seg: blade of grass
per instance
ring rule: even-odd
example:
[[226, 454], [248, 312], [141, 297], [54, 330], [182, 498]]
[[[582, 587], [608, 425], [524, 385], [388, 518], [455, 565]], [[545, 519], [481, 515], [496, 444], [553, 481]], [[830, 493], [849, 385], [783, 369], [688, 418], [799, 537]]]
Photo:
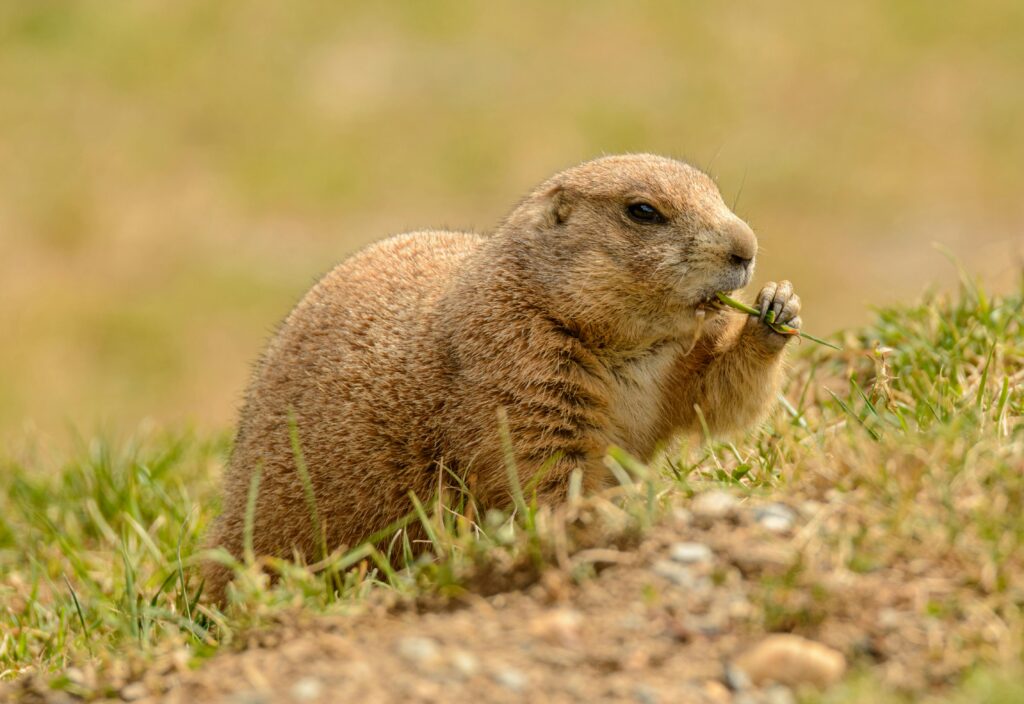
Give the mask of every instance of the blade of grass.
[[433, 525], [421, 502], [416, 495], [414, 491], [410, 490], [408, 495], [413, 505], [418, 518], [426, 533], [438, 558], [443, 557], [443, 552], [440, 541]]
[[808, 425], [802, 413], [797, 411], [797, 410], [788, 400], [782, 392], [777, 393], [777, 399], [786, 411], [793, 419], [794, 422], [799, 425], [802, 429], [806, 430], [808, 429]]
[[[832, 343], [803, 331], [784, 324], [779, 324], [774, 322], [774, 314], [770, 310], [767, 322], [768, 326], [777, 333], [792, 336], [797, 336], [802, 338], [806, 338], [816, 343], [841, 351], [842, 348]], [[723, 304], [752, 316], [756, 317], [760, 317], [760, 311], [719, 291], [716, 296]]]
[[131, 635], [141, 643], [142, 639], [142, 634], [140, 630], [140, 622], [135, 582], [134, 570], [127, 552], [127, 546], [122, 538], [121, 547], [121, 554], [125, 571], [124, 578], [125, 584], [124, 588], [130, 619], [130, 629]]
[[78, 619], [83, 631], [86, 641], [88, 652], [93, 656], [92, 641], [92, 637], [89, 629], [85, 621], [83, 612], [77, 594], [66, 575], [62, 575], [71, 596], [77, 615]]
[[713, 438], [708, 424], [702, 410], [698, 404], [694, 404], [693, 408], [701, 426], [708, 450], [709, 455], [713, 460], [718, 470], [722, 470], [723, 467], [715, 451]]
[[981, 412], [984, 399], [984, 393], [987, 386], [990, 368], [996, 351], [996, 344], [994, 341], [987, 357], [978, 386], [975, 402], [977, 409]]
[[866, 424], [853, 410], [853, 409], [833, 392], [829, 389], [825, 389], [847, 414], [854, 418], [860, 426], [862, 426], [875, 441], [880, 441], [880, 435]]
[[255, 561], [253, 540], [255, 512], [262, 472], [262, 464], [257, 464], [251, 480], [247, 498], [243, 530], [243, 556], [246, 564], [251, 566]]
[[177, 571], [181, 592], [181, 597], [184, 602], [186, 616], [189, 622], [194, 625], [194, 621], [185, 578], [182, 557], [182, 543], [185, 531], [192, 514], [191, 512], [185, 516], [180, 528], [176, 548], [176, 563]]
[[289, 413], [289, 426], [290, 438], [297, 471], [301, 481], [312, 523], [314, 535], [319, 538], [321, 553], [320, 559], [326, 559], [329, 554], [326, 542], [326, 526], [320, 521], [315, 493], [302, 451], [298, 435], [296, 415]]
[[528, 509], [520, 480], [512, 443], [508, 420], [504, 408], [498, 408], [498, 425], [503, 451], [505, 468], [509, 481], [515, 508], [525, 518], [528, 513]]
[[1009, 377], [1004, 377], [995, 415], [995, 419], [996, 427], [999, 428], [999, 432], [1004, 435], [1009, 434], [1004, 423], [1006, 406], [1009, 396]]

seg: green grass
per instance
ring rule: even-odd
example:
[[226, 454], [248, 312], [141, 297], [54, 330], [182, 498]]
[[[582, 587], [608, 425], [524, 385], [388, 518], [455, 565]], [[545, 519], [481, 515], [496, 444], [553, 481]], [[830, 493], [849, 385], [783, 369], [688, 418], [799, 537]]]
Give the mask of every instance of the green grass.
[[[916, 305], [880, 310], [872, 326], [844, 334], [841, 352], [809, 345], [798, 348], [779, 407], [769, 422], [736, 441], [670, 451], [649, 467], [613, 449], [609, 460], [624, 486], [620, 503], [629, 519], [626, 533], [637, 534], [695, 491], [719, 484], [740, 492], [835, 504], [834, 521], [815, 538], [829, 568], [864, 574], [914, 558], [957, 587], [955, 594], [927, 605], [928, 615], [942, 622], [965, 654], [962, 683], [948, 692], [949, 701], [968, 701], [975, 694], [990, 701], [1010, 701], [1024, 690], [989, 668], [1008, 661], [1022, 667], [1024, 548], [1024, 282], [1015, 294], [995, 299], [967, 280], [957, 298], [932, 296]], [[478, 565], [499, 563], [528, 574], [559, 562], [558, 539], [549, 514], [533, 505], [529, 486], [519, 487], [514, 518], [492, 513], [481, 516], [468, 497], [417, 497], [415, 516], [433, 543], [435, 556], [397, 573], [370, 547], [326, 557], [320, 576], [281, 561], [264, 562], [284, 576], [272, 586], [257, 565], [240, 565], [236, 602], [222, 613], [202, 604], [194, 564], [204, 531], [217, 509], [217, 474], [229, 448], [225, 439], [148, 432], [128, 443], [86, 440], [64, 462], [49, 461], [41, 451], [6, 458], [0, 466], [0, 677], [7, 680], [35, 670], [51, 678], [55, 686], [79, 692], [81, 683], [62, 674], [73, 664], [130, 662], [140, 667], [173, 651], [201, 660], [251, 628], [270, 625], [281, 610], [332, 611], [355, 608], [370, 590], [446, 595], [468, 589], [489, 590]], [[764, 582], [759, 593], [766, 626], [793, 629], [814, 623], [837, 606], [821, 583], [822, 571], [805, 570]], [[866, 694], [897, 698], [867, 670], [820, 698], [822, 702], [861, 701]], [[1006, 638], [977, 631], [981, 622], [1003, 626]], [[983, 604], [985, 619], [965, 618]], [[103, 679], [88, 692], [103, 692]], [[592, 538], [574, 534], [577, 545]]]

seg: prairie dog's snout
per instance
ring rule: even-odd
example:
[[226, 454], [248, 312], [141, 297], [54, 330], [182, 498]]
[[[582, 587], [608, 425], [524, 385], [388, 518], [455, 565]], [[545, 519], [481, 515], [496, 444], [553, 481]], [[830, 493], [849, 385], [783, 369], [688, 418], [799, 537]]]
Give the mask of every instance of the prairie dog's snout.
[[722, 228], [722, 234], [727, 244], [727, 254], [729, 263], [752, 271], [757, 251], [757, 239], [752, 229], [742, 220], [734, 216], [725, 223]]

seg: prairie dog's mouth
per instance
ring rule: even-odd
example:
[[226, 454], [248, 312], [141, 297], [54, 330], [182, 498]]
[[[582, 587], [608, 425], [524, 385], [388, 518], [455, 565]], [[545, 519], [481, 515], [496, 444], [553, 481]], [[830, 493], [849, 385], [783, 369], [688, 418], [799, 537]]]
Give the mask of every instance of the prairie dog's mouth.
[[[694, 306], [696, 310], [703, 310], [710, 313], [715, 312], [719, 312], [725, 309], [726, 307], [717, 297], [716, 293], [712, 292], [697, 302], [695, 306]], [[722, 291], [724, 293], [731, 295], [732, 291]]]

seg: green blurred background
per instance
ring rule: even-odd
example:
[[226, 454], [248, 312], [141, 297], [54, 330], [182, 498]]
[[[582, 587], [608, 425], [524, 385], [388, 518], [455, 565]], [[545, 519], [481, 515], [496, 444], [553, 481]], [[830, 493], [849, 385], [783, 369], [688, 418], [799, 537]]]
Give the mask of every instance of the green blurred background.
[[683, 157], [713, 173], [726, 199], [756, 228], [762, 245], [757, 278], [791, 278], [805, 301], [807, 328], [822, 334], [867, 320], [870, 306], [916, 297], [925, 286], [952, 286], [956, 272], [931, 243], [939, 241], [995, 288], [1008, 285], [1020, 272], [1024, 187], [1024, 2], [699, 3], [677, 2], [401, 2], [145, 0], [0, 0], [0, 439], [133, 428], [144, 420], [222, 430], [230, 425], [252, 361], [275, 324], [318, 275], [355, 248], [389, 233], [429, 226], [488, 229], [534, 184], [560, 168], [603, 153], [643, 150]]

